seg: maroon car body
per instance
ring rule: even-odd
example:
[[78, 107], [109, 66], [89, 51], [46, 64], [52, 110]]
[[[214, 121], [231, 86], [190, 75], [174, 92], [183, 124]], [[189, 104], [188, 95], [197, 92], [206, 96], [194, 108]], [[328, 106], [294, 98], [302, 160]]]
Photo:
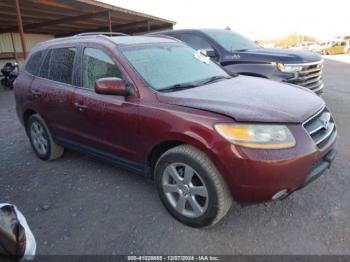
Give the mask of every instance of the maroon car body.
[[[130, 84], [130, 91], [128, 96], [117, 96], [101, 94], [80, 87], [81, 75], [79, 62], [75, 61], [73, 73], [73, 85], [65, 84], [32, 75], [23, 67], [15, 84], [15, 92], [18, 116], [24, 125], [32, 114], [37, 113], [44, 119], [54, 139], [58, 144], [106, 159], [140, 174], [151, 176], [156, 161], [168, 149], [181, 144], [189, 144], [205, 153], [215, 165], [224, 178], [235, 201], [243, 203], [257, 203], [271, 200], [275, 194], [284, 189], [288, 190], [283, 197], [300, 188], [318, 176], [329, 166], [335, 154], [334, 147], [336, 136], [335, 125], [329, 133], [328, 126], [319, 130], [318, 136], [325, 138], [316, 146], [318, 137], [311, 136], [307, 125], [314, 125], [326, 110], [324, 100], [304, 88], [252, 77], [239, 76], [223, 81], [215, 82], [201, 87], [171, 92], [158, 92], [150, 88], [120, 52], [117, 47], [137, 44], [170, 43], [175, 41], [170, 39], [150, 37], [118, 37], [90, 36], [88, 37], [75, 37], [43, 43], [32, 50], [32, 54], [40, 50], [72, 46], [76, 47], [78, 56], [82, 47], [93, 47], [103, 50], [123, 72]], [[216, 123], [284, 123], [296, 139], [296, 144], [293, 148], [273, 150], [248, 148], [235, 145], [226, 140], [213, 129]], [[103, 89], [109, 90], [108, 83], [104, 83]]]

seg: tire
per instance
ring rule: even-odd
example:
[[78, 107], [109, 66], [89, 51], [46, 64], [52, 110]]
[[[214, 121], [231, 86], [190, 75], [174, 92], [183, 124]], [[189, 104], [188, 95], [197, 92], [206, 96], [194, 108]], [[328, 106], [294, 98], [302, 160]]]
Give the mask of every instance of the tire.
[[30, 140], [30, 142], [35, 153], [40, 159], [45, 160], [53, 160], [61, 157], [64, 152], [64, 148], [60, 146], [55, 143], [49, 130], [43, 119], [37, 114], [32, 114], [27, 122], [27, 134]]
[[155, 168], [155, 181], [160, 199], [169, 212], [178, 220], [183, 223], [192, 227], [205, 227], [214, 225], [222, 219], [230, 208], [232, 203], [232, 197], [223, 178], [217, 169], [207, 156], [201, 151], [189, 145], [180, 145], [169, 150], [162, 155], [157, 162]]

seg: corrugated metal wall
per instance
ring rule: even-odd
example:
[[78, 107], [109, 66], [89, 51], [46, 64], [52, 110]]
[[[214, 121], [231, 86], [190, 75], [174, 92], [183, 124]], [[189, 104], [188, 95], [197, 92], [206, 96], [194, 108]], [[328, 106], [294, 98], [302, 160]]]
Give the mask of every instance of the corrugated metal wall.
[[[25, 34], [25, 38], [28, 51], [38, 43], [51, 39], [55, 37], [51, 35], [35, 34]], [[0, 34], [0, 53], [3, 53], [14, 52], [11, 40], [11, 33], [2, 33], [4, 34]], [[18, 52], [22, 52], [20, 37], [18, 33], [12, 33], [13, 35], [14, 42], [16, 51]], [[8, 62], [13, 62], [15, 61], [10, 59], [2, 60], [0, 58], [0, 67], [1, 69], [3, 65]], [[23, 62], [23, 59], [19, 59], [20, 66]]]

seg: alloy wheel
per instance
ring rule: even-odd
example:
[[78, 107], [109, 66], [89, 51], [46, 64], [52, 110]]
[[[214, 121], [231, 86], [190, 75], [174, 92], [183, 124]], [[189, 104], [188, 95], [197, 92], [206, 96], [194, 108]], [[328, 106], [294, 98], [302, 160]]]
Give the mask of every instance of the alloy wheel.
[[30, 133], [31, 139], [33, 143], [33, 145], [37, 152], [41, 155], [43, 155], [47, 154], [48, 150], [48, 141], [46, 137], [45, 136], [44, 130], [42, 126], [39, 122], [34, 122], [31, 124]]
[[190, 218], [194, 218], [199, 217], [203, 215], [207, 209], [208, 205], [208, 190], [202, 178], [193, 168], [186, 164], [182, 163], [170, 163], [165, 169], [163, 173], [162, 180], [162, 188], [167, 200], [170, 204], [176, 211], [182, 215]]

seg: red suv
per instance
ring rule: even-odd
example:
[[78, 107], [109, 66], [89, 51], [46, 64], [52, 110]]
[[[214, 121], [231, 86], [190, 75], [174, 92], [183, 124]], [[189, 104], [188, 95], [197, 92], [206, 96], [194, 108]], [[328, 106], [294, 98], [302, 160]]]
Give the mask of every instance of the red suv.
[[254, 203], [281, 199], [312, 181], [330, 166], [335, 154], [336, 127], [332, 117], [321, 98], [305, 88], [247, 76], [231, 76], [203, 54], [174, 39], [140, 36], [82, 35], [48, 41], [33, 48], [15, 83], [15, 92], [18, 116], [24, 126], [36, 155], [43, 160], [51, 160], [61, 157], [65, 148], [71, 148], [93, 156], [102, 158], [137, 173], [154, 178], [161, 200], [172, 215], [185, 224], [196, 227], [213, 225], [225, 215], [233, 201], [240, 203]]

